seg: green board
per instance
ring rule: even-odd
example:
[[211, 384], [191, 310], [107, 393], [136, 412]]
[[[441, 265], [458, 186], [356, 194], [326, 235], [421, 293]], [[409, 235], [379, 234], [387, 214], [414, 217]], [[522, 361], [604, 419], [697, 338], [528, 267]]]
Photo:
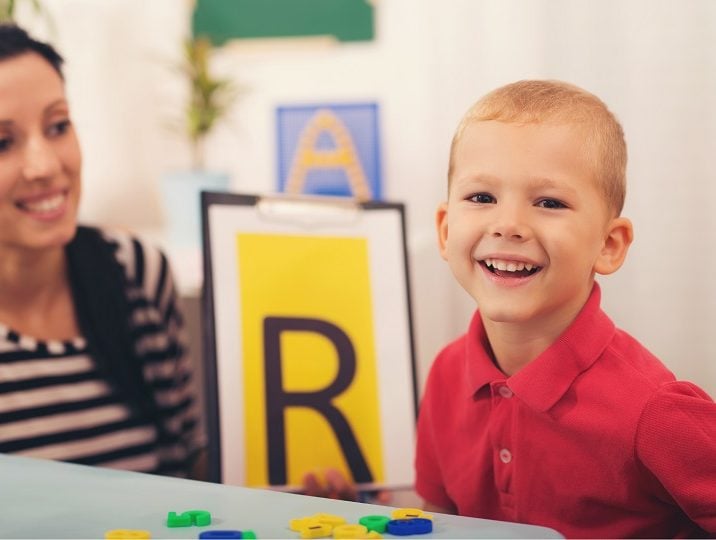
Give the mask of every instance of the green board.
[[197, 0], [192, 19], [192, 31], [195, 36], [203, 35], [208, 36], [215, 45], [221, 45], [230, 39], [314, 36], [334, 36], [340, 41], [359, 41], [372, 40], [374, 36], [373, 7], [370, 0]]

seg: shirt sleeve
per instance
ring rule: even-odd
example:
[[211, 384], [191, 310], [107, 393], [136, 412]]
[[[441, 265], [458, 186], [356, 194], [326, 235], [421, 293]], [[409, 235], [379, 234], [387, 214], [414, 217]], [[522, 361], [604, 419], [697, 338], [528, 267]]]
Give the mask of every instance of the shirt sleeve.
[[716, 533], [716, 404], [705, 392], [695, 385], [687, 382], [673, 382], [661, 387], [647, 404], [640, 419], [636, 437], [636, 453], [641, 462], [661, 483], [679, 507], [700, 527], [712, 534]]
[[183, 314], [169, 261], [162, 251], [136, 238], [131, 238], [124, 252], [126, 266], [130, 269], [129, 277], [137, 285], [140, 296], [130, 300], [140, 303], [146, 302], [149, 308], [134, 315], [142, 315], [141, 320], [135, 320], [134, 324], [141, 324], [145, 329], [138, 338], [136, 345], [137, 351], [144, 362], [144, 375], [149, 386], [154, 389], [154, 394], [168, 439], [162, 450], [162, 461], [167, 469], [186, 474], [197, 452], [204, 446], [205, 438], [198, 430], [196, 393]]
[[203, 445], [205, 439], [197, 430], [197, 408], [192, 367], [189, 355], [188, 342], [183, 314], [169, 262], [163, 253], [157, 252], [160, 259], [160, 275], [165, 277], [158, 282], [155, 298], [167, 338], [167, 348], [173, 368], [171, 374], [170, 397], [166, 393], [157, 401], [169, 404], [166, 409], [165, 428], [171, 435], [176, 437], [190, 459]]
[[421, 402], [418, 420], [415, 465], [416, 476], [415, 489], [418, 495], [425, 501], [442, 508], [449, 509], [455, 509], [455, 505], [447, 493], [442, 478], [438, 456], [438, 442], [435, 427], [436, 416], [435, 404], [439, 399], [436, 395], [438, 390], [436, 383], [436, 365], [434, 364], [427, 382], [425, 392]]

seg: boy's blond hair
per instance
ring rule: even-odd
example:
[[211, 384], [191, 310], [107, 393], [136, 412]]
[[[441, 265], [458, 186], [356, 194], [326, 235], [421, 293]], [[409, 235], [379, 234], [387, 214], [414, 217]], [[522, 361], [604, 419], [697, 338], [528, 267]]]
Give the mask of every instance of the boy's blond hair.
[[585, 148], [594, 168], [596, 178], [601, 184], [607, 203], [616, 216], [621, 213], [625, 199], [627, 150], [622, 127], [616, 118], [598, 97], [576, 86], [557, 80], [524, 80], [500, 87], [484, 96], [468, 110], [458, 127], [452, 141], [448, 174], [448, 189], [452, 180], [454, 153], [466, 126], [474, 122], [494, 120], [509, 123], [538, 123], [571, 124], [581, 127], [585, 135]]

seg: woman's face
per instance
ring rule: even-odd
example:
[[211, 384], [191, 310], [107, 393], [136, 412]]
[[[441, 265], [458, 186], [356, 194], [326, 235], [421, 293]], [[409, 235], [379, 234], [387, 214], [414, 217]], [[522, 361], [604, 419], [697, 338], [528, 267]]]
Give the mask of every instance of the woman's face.
[[8, 59], [0, 60], [0, 251], [11, 249], [42, 249], [63, 246], [74, 236], [81, 186], [81, 152], [71, 120], [63, 80], [50, 64], [41, 56], [32, 51]]

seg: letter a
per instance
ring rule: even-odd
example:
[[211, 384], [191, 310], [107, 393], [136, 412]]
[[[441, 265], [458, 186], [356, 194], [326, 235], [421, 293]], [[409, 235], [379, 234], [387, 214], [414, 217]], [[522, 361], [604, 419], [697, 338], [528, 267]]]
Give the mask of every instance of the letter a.
[[[350, 133], [338, 116], [328, 109], [321, 109], [308, 121], [299, 138], [293, 162], [286, 181], [286, 193], [299, 193], [303, 192], [306, 177], [310, 169], [315, 168], [323, 169], [330, 168], [344, 169], [353, 195], [357, 200], [370, 200], [373, 195], [357, 155]], [[324, 132], [330, 133], [336, 146], [334, 150], [322, 150], [315, 148], [319, 135]]]

